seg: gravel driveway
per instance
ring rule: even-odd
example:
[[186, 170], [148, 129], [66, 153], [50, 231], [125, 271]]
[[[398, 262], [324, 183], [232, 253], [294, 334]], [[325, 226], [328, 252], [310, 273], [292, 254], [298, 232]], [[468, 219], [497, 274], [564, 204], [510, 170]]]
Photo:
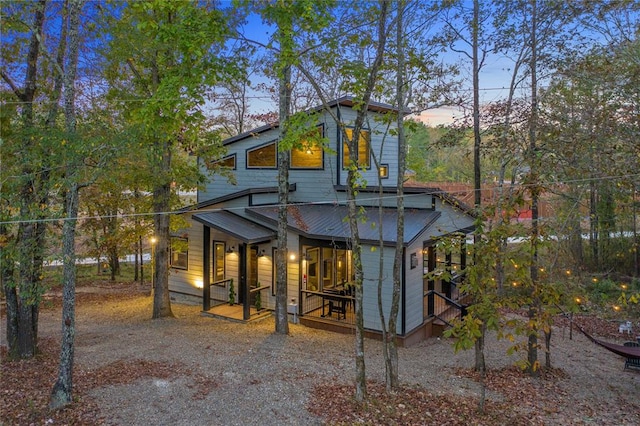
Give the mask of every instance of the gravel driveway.
[[[327, 383], [354, 383], [353, 336], [322, 331], [291, 324], [289, 336], [275, 335], [273, 319], [269, 318], [249, 324], [240, 324], [201, 316], [199, 306], [173, 304], [173, 319], [150, 320], [151, 302], [149, 296], [123, 300], [79, 305], [77, 311], [76, 369], [91, 370], [116, 362], [132, 365], [141, 360], [168, 363], [176, 366], [176, 374], [169, 377], [144, 378], [125, 385], [104, 386], [91, 391], [108, 423], [115, 425], [249, 425], [315, 425], [323, 422], [306, 410], [315, 386]], [[575, 420], [575, 424], [640, 424], [638, 397], [640, 393], [640, 373], [623, 371], [624, 360], [591, 343], [576, 332], [570, 341], [567, 329], [558, 329], [555, 334], [553, 352], [554, 367], [562, 368], [570, 376], [561, 383], [563, 395], [558, 395], [561, 415], [549, 414], [549, 424], [565, 424], [567, 418]], [[431, 392], [462, 394], [477, 398], [478, 384], [455, 373], [457, 368], [473, 366], [473, 350], [454, 355], [451, 340], [430, 339], [412, 347], [400, 349], [400, 379], [402, 383], [419, 384]], [[383, 381], [384, 369], [379, 341], [366, 340], [367, 374], [369, 379]], [[487, 346], [487, 366], [497, 368], [513, 364], [519, 356], [505, 356], [506, 343], [489, 339]], [[60, 314], [58, 309], [42, 311], [40, 318], [40, 336], [58, 338], [60, 330]], [[597, 400], [600, 407], [608, 407], [606, 413], [589, 407], [589, 401]], [[501, 394], [491, 393], [487, 397], [499, 399]]]

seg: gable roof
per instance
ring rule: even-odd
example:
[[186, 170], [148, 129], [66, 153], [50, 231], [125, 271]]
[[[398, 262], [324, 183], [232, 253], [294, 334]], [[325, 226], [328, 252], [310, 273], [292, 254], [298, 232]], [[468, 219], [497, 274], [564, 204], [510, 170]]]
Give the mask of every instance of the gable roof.
[[[257, 128], [237, 135], [226, 139], [223, 141], [223, 145], [227, 145], [252, 137], [256, 137], [265, 132], [279, 127], [279, 121], [261, 126]], [[380, 113], [389, 112], [397, 112], [398, 108], [388, 104], [371, 101], [368, 106], [368, 110]], [[338, 106], [343, 106], [352, 108], [356, 102], [352, 96], [344, 96], [342, 97], [327, 103], [326, 107], [331, 108]], [[325, 105], [321, 105], [307, 111], [309, 113], [313, 113], [321, 111], [325, 109]], [[403, 114], [408, 115], [412, 111], [406, 110]]]

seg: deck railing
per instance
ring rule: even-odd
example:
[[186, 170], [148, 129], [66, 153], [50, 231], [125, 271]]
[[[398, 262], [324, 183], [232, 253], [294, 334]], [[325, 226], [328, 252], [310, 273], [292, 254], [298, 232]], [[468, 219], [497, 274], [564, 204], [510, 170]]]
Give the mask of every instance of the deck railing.
[[[260, 310], [265, 302], [266, 299], [262, 297], [262, 291], [271, 288], [267, 285], [249, 289], [249, 296], [250, 306], [256, 307], [256, 310]], [[261, 303], [259, 307], [257, 302], [259, 295]], [[260, 312], [256, 312], [251, 314], [252, 316], [257, 314]]]
[[300, 311], [303, 316], [338, 322], [344, 324], [355, 325], [355, 298], [351, 296], [338, 291], [333, 292], [329, 291], [320, 292], [303, 290], [300, 307]]
[[[212, 303], [213, 306], [217, 305], [221, 303], [229, 303], [229, 288], [234, 279], [231, 278], [227, 279], [216, 281], [210, 284], [210, 299], [215, 303]], [[236, 302], [237, 300], [237, 288], [235, 289], [236, 295]]]

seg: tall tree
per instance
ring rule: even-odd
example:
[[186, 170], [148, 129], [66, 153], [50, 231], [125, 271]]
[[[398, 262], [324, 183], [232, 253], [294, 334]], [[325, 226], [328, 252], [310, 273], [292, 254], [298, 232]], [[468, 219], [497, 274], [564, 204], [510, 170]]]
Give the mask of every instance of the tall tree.
[[67, 50], [63, 76], [65, 129], [67, 138], [72, 141], [65, 152], [69, 154], [66, 163], [67, 184], [65, 188], [65, 220], [63, 226], [63, 290], [62, 335], [58, 376], [51, 392], [50, 407], [56, 409], [68, 404], [72, 401], [72, 379], [74, 355], [75, 327], [75, 297], [76, 275], [75, 235], [78, 212], [80, 183], [78, 181], [82, 162], [84, 158], [80, 152], [74, 152], [77, 145], [82, 144], [77, 137], [76, 126], [77, 122], [76, 113], [76, 78], [80, 43], [79, 26], [81, 11], [83, 4], [83, 0], [69, 0], [65, 5], [66, 12], [62, 24], [67, 30], [63, 32], [68, 36]]
[[[543, 284], [540, 279], [539, 253], [541, 241], [544, 235], [539, 218], [539, 200], [546, 187], [545, 175], [542, 169], [543, 152], [539, 144], [540, 133], [538, 127], [539, 108], [538, 101], [540, 82], [556, 69], [564, 55], [571, 52], [572, 45], [579, 43], [580, 35], [575, 26], [575, 17], [580, 11], [579, 5], [574, 3], [566, 5], [550, 0], [507, 0], [496, 3], [496, 26], [497, 40], [496, 49], [514, 60], [514, 65], [508, 101], [505, 107], [504, 140], [508, 140], [521, 129], [526, 131], [517, 152], [523, 164], [523, 184], [529, 200], [529, 208], [532, 217], [528, 232], [530, 256], [526, 265], [529, 272], [525, 285], [529, 293], [523, 304], [528, 305], [527, 338], [527, 368], [530, 374], [536, 375], [538, 371], [538, 336], [542, 332], [551, 330], [546, 321], [551, 320], [551, 316], [545, 314]], [[514, 101], [513, 94], [523, 83], [527, 85], [528, 97], [518, 102]], [[503, 272], [504, 265], [500, 264], [497, 272]]]
[[154, 177], [154, 185], [150, 188], [153, 195], [154, 234], [157, 239], [155, 251], [153, 318], [172, 316], [168, 287], [171, 196], [174, 183], [176, 188], [192, 188], [205, 179], [195, 165], [184, 161], [188, 152], [205, 157], [214, 157], [211, 151], [217, 147], [215, 134], [204, 132], [202, 107], [206, 100], [207, 87], [214, 85], [234, 68], [224, 55], [224, 43], [228, 36], [233, 14], [228, 14], [212, 5], [183, 1], [167, 1], [155, 0], [129, 3], [115, 19], [108, 52], [110, 66], [109, 79], [112, 85], [111, 92], [132, 127], [137, 128], [142, 156], [146, 155]]
[[[300, 55], [314, 43], [318, 33], [327, 26], [331, 19], [331, 12], [335, 2], [331, 0], [279, 0], [271, 4], [257, 5], [257, 10], [266, 22], [275, 25], [276, 29], [275, 39], [270, 41], [265, 47], [275, 50], [276, 56], [274, 66], [276, 78], [278, 82], [279, 125], [278, 156], [278, 219], [276, 267], [276, 288], [275, 323], [276, 333], [288, 334], [287, 289], [287, 262], [288, 254], [287, 243], [289, 184], [290, 150], [294, 148], [301, 148], [303, 139], [307, 139], [311, 129], [315, 126], [314, 119], [307, 112], [299, 111], [294, 114], [293, 95], [294, 85], [292, 79], [292, 68], [298, 64]], [[251, 43], [263, 45], [260, 41], [246, 39]], [[312, 143], [322, 145], [321, 141], [315, 139]]]
[[[20, 119], [15, 118], [16, 129], [2, 146], [4, 159], [11, 158], [14, 167], [8, 175], [9, 168], [3, 167], [3, 181], [12, 185], [3, 184], [2, 196], [9, 213], [18, 220], [17, 229], [11, 230], [8, 225], [3, 225], [3, 238], [7, 243], [2, 247], [3, 275], [3, 284], [7, 302], [7, 337], [9, 356], [29, 359], [35, 355], [37, 348], [37, 335], [40, 298], [44, 290], [41, 282], [42, 276], [46, 222], [42, 220], [46, 214], [49, 194], [49, 178], [51, 170], [47, 155], [49, 139], [39, 132], [44, 128], [39, 120], [35, 101], [43, 83], [39, 76], [42, 72], [42, 52], [47, 51], [42, 43], [45, 36], [45, 16], [48, 4], [46, 0], [30, 3], [8, 2], [2, 3], [3, 26], [2, 65], [0, 65], [0, 75], [5, 86], [13, 95], [11, 101], [16, 104]], [[15, 61], [25, 55], [23, 64]], [[19, 83], [18, 76], [22, 71], [24, 76]], [[13, 174], [18, 180], [5, 178]], [[19, 206], [15, 210], [10, 206]], [[52, 97], [57, 96], [54, 90]]]
[[[369, 105], [378, 86], [387, 44], [388, 25], [390, 2], [386, 0], [381, 0], [376, 4], [357, 4], [349, 11], [359, 16], [368, 16], [374, 26], [375, 42], [363, 44], [371, 47], [370, 58], [365, 60], [365, 54], [355, 58], [345, 58], [340, 64], [336, 63], [335, 50], [330, 50], [328, 54], [315, 52], [312, 61], [298, 64], [297, 67], [313, 88], [324, 105], [328, 105], [327, 92], [310, 67], [315, 66], [320, 71], [319, 75], [337, 66], [340, 72], [350, 73], [352, 80], [345, 85], [344, 90], [354, 95], [353, 109], [357, 112], [349, 134], [341, 119], [327, 108], [327, 112], [341, 129], [341, 135], [349, 152], [349, 165], [347, 169], [347, 205], [354, 273], [355, 315], [355, 353], [356, 381], [355, 400], [362, 403], [367, 397], [364, 343], [363, 287], [364, 277], [362, 266], [362, 255], [358, 225], [360, 218], [360, 210], [356, 198], [358, 190], [363, 185], [357, 160], [358, 146], [367, 117]], [[330, 29], [331, 33], [352, 37], [362, 34], [362, 28], [351, 31]], [[339, 46], [342, 42], [341, 38], [331, 37], [326, 39], [326, 48]], [[342, 21], [352, 22], [348, 17]], [[367, 39], [371, 40], [370, 34], [366, 34]]]
[[396, 338], [397, 332], [397, 322], [399, 312], [404, 252], [404, 184], [406, 168], [407, 148], [404, 120], [404, 113], [406, 109], [405, 51], [405, 21], [404, 16], [407, 3], [403, 0], [399, 0], [397, 4], [396, 23], [396, 86], [396, 106], [398, 110], [396, 119], [398, 147], [397, 202], [396, 247], [393, 266], [393, 279], [392, 302], [390, 307], [388, 324], [385, 323], [381, 304], [379, 300], [380, 313], [382, 318], [383, 344], [383, 352], [385, 360], [385, 380], [387, 392], [398, 387], [398, 355]]

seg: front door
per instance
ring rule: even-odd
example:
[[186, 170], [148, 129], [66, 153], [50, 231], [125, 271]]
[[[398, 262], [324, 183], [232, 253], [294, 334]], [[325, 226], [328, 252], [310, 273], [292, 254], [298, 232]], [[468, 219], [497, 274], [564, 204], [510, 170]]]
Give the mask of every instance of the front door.
[[246, 291], [242, 291], [245, 289], [239, 289], [239, 303], [244, 303], [245, 293], [248, 295], [249, 293], [249, 289], [257, 287], [258, 277], [258, 264], [257, 257], [258, 251], [257, 246], [250, 246], [246, 251], [245, 257], [246, 273], [245, 275], [246, 279], [242, 284], [247, 286]]

